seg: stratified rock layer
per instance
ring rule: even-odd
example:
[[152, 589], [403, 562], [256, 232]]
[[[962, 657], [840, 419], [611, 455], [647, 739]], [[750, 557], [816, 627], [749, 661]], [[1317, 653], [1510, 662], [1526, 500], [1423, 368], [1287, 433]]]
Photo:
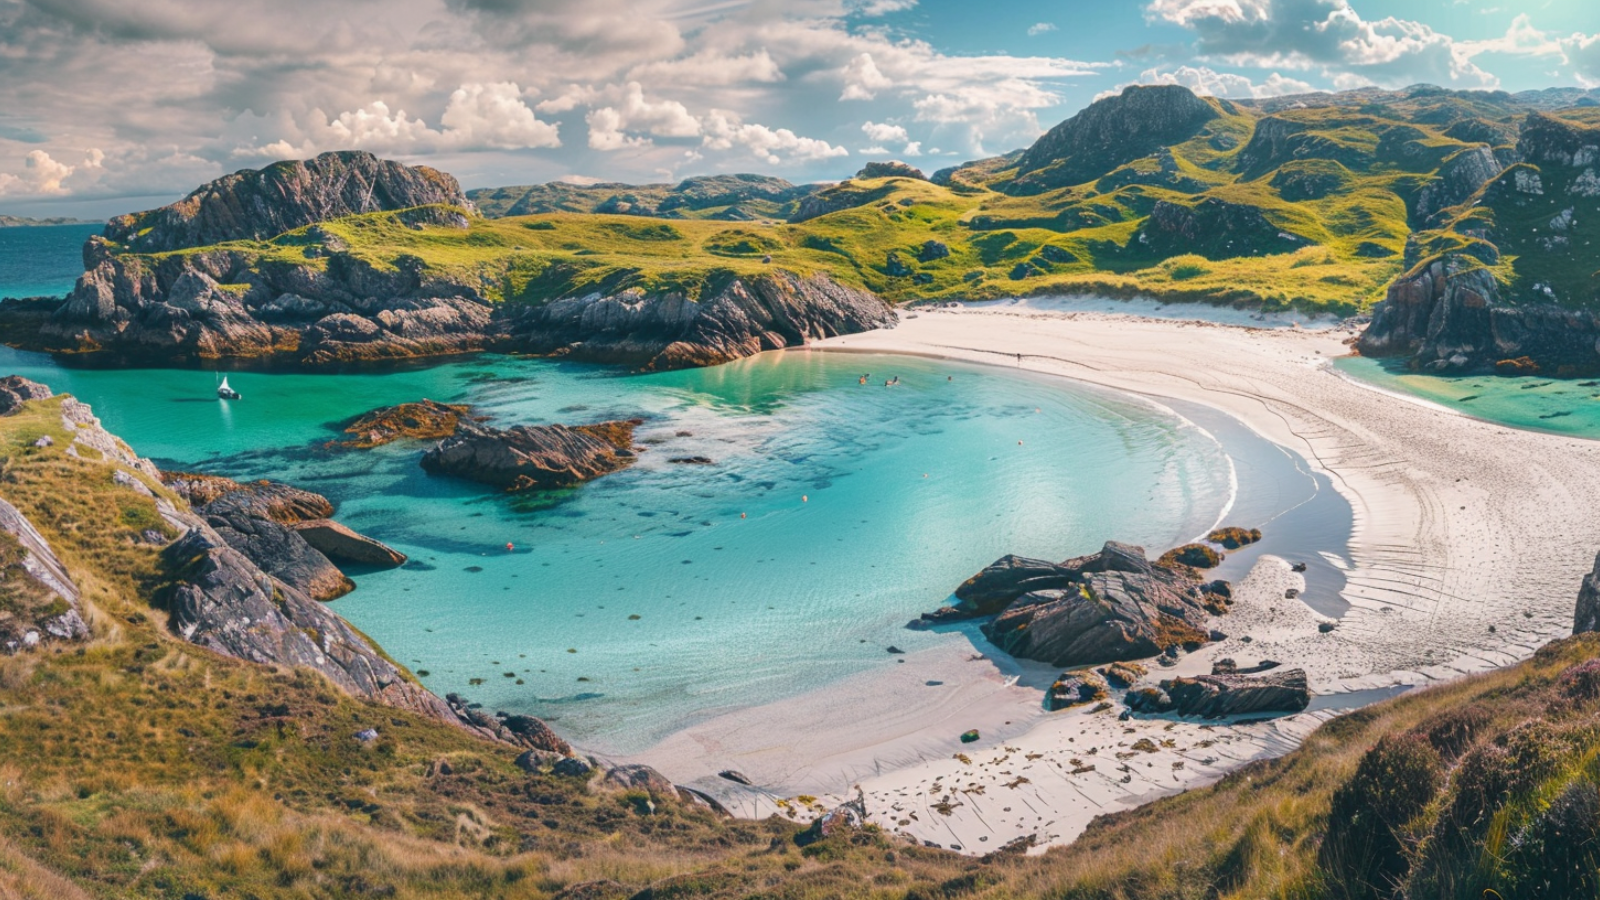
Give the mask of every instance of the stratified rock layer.
[[1308, 707], [1311, 695], [1304, 670], [1296, 668], [1256, 676], [1237, 674], [1213, 674], [1162, 681], [1160, 689], [1142, 689], [1128, 693], [1128, 704], [1135, 712], [1152, 713], [1172, 712], [1180, 715], [1213, 718], [1241, 715], [1300, 712]]

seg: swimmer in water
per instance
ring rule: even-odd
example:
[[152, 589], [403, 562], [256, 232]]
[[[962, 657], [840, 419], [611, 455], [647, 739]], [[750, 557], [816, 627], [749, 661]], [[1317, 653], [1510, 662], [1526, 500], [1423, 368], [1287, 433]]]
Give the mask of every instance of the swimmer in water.
[[505, 548], [508, 553], [514, 551], [514, 544], [511, 542], [507, 542]]

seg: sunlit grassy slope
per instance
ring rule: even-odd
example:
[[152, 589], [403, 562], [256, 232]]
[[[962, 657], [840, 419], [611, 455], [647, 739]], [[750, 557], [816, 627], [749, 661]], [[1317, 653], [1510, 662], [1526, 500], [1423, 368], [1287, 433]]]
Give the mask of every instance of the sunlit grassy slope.
[[[719, 176], [675, 185], [548, 185], [472, 192], [481, 209], [465, 230], [413, 221], [444, 218], [382, 212], [318, 226], [349, 243], [349, 253], [383, 268], [408, 257], [431, 277], [469, 284], [489, 300], [539, 302], [558, 296], [628, 288], [698, 292], [731, 277], [779, 268], [803, 274], [822, 272], [898, 303], [1063, 292], [1096, 292], [1353, 313], [1368, 309], [1402, 270], [1408, 236], [1439, 224], [1438, 209], [1421, 208], [1442, 190], [1441, 168], [1465, 150], [1513, 143], [1523, 111], [1503, 95], [1467, 95], [1418, 89], [1384, 101], [1270, 110], [1211, 100], [1218, 114], [1182, 141], [1115, 167], [1084, 183], [1037, 193], [1011, 155], [946, 171], [936, 183], [910, 178], [856, 178], [833, 186], [802, 188], [755, 176]], [[305, 229], [272, 240], [232, 247], [271, 261], [323, 266]], [[949, 251], [924, 252], [930, 240]]]

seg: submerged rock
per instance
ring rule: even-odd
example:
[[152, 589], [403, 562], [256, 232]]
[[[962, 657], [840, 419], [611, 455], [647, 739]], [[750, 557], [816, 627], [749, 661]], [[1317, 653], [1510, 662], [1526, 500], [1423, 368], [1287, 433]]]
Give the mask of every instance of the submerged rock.
[[425, 453], [420, 463], [431, 474], [450, 475], [484, 483], [508, 492], [567, 487], [625, 468], [637, 460], [632, 448], [632, 433], [639, 420], [573, 427], [563, 425], [517, 426], [504, 430], [481, 426], [463, 428]]
[[445, 404], [426, 399], [379, 408], [357, 417], [344, 427], [343, 431], [352, 437], [333, 443], [337, 446], [364, 449], [374, 448], [399, 440], [439, 440], [455, 434], [459, 425], [468, 415], [469, 407], [461, 404]]
[[404, 565], [407, 560], [405, 555], [372, 538], [360, 534], [330, 519], [316, 519], [295, 524], [293, 530], [315, 549], [331, 560], [362, 565], [390, 568]]

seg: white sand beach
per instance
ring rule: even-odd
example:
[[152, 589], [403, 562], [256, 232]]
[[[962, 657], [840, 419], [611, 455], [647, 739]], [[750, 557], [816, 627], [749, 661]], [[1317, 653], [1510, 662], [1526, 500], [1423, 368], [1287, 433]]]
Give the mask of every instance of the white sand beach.
[[[1317, 700], [1305, 714], [1243, 724], [1157, 719], [1117, 721], [1117, 710], [1043, 713], [1040, 694], [1056, 673], [1036, 665], [984, 657], [968, 642], [911, 655], [884, 674], [864, 675], [783, 703], [734, 711], [687, 728], [627, 762], [648, 762], [676, 781], [712, 792], [741, 815], [791, 814], [800, 820], [861, 791], [872, 821], [913, 838], [978, 854], [1032, 834], [1040, 847], [1075, 839], [1093, 817], [1211, 782], [1248, 760], [1285, 753], [1335, 711], [1380, 699], [1402, 689], [1511, 663], [1570, 631], [1575, 592], [1600, 543], [1600, 442], [1511, 429], [1357, 383], [1334, 372], [1328, 361], [1345, 353], [1349, 331], [1242, 327], [1023, 304], [917, 310], [903, 315], [898, 328], [821, 342], [818, 349], [922, 354], [1019, 368], [1219, 410], [1323, 472], [1354, 510], [1343, 598], [1350, 607], [1329, 633], [1317, 627], [1330, 621], [1285, 592], [1305, 585], [1284, 558], [1264, 555], [1236, 587], [1236, 609], [1217, 623], [1230, 636], [1165, 669], [1152, 667], [1151, 680], [1208, 671], [1213, 660], [1230, 656], [1246, 666], [1266, 658], [1306, 669]], [[745, 772], [761, 789], [741, 788], [715, 774], [724, 768]], [[963, 746], [957, 736], [976, 727], [984, 740]], [[922, 690], [929, 681], [943, 681], [949, 690]]]

